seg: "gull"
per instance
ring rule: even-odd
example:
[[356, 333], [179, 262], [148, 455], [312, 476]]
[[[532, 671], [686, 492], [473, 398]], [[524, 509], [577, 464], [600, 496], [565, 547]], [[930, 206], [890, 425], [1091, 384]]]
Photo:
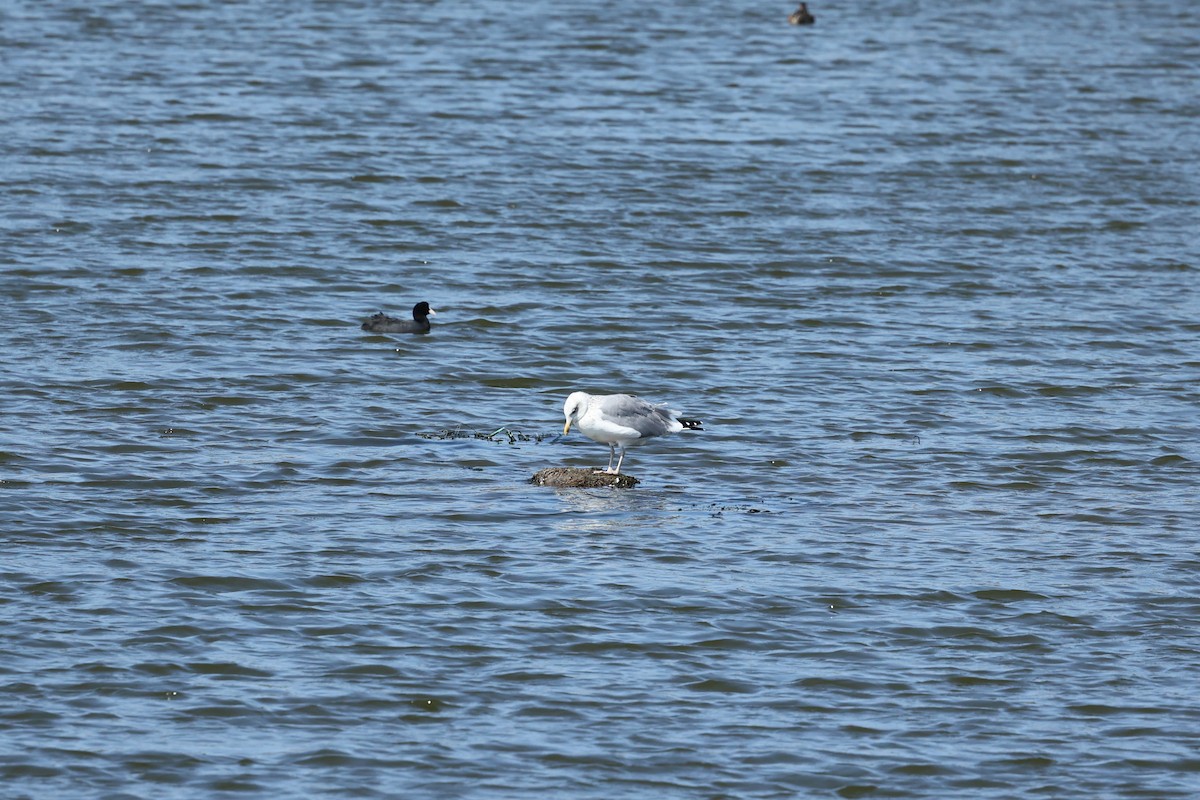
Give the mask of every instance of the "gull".
[[437, 315], [435, 311], [430, 307], [428, 302], [422, 301], [414, 306], [412, 312], [413, 320], [406, 320], [389, 316], [381, 312], [374, 314], [361, 326], [363, 330], [375, 333], [428, 333], [432, 327], [428, 317]]
[[[578, 390], [569, 395], [564, 405], [565, 424], [563, 434], [568, 434], [573, 423], [587, 437], [599, 443], [608, 444], [610, 448], [610, 461], [603, 474], [619, 474], [627, 447], [641, 445], [650, 439], [685, 430], [703, 430], [701, 421], [678, 418], [678, 413], [661, 404], [655, 404], [628, 394], [592, 395]], [[618, 444], [622, 450], [614, 470], [612, 463]]]

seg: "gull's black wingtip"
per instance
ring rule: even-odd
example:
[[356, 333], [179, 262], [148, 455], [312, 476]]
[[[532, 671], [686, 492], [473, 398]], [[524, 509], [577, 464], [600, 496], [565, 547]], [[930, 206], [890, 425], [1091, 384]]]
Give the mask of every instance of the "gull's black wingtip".
[[683, 426], [684, 430], [704, 430], [702, 421], [698, 420], [687, 419], [679, 418], [678, 420]]

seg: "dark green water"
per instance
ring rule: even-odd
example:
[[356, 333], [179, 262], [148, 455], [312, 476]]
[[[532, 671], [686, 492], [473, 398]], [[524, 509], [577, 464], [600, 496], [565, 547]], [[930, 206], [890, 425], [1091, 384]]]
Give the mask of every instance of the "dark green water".
[[[813, 28], [786, 26], [790, 5], [706, 3], [0, 3], [0, 732], [0, 794], [7, 798], [385, 797], [390, 798], [1195, 797], [1200, 790], [1200, 553], [1198, 549], [1200, 277], [1200, 17], [1192, 3], [816, 3]], [[625, 468], [642, 482], [632, 491], [552, 491], [526, 482], [543, 466], [604, 464], [607, 448], [561, 432], [563, 399], [572, 390], [638, 392], [705, 421], [705, 429], [631, 451]], [[429, 336], [367, 336], [358, 323], [380, 308], [401, 316], [420, 299], [439, 310]]]

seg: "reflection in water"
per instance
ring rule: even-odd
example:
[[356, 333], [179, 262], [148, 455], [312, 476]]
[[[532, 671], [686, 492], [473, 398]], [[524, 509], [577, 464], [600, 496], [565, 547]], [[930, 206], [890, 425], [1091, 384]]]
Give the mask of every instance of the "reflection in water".
[[664, 494], [639, 488], [631, 490], [597, 489], [554, 489], [555, 497], [565, 512], [552, 520], [556, 529], [570, 533], [602, 533], [639, 529], [650, 535], [659, 530], [675, 528], [682, 513], [678, 511], [679, 501]]

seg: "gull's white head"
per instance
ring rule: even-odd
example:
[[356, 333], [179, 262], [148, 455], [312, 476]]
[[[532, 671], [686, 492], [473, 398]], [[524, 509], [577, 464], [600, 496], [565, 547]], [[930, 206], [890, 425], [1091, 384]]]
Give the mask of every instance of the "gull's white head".
[[590, 396], [586, 392], [577, 391], [569, 395], [564, 404], [564, 414], [566, 421], [563, 431], [564, 436], [568, 433], [573, 422], [577, 421], [586, 410]]

